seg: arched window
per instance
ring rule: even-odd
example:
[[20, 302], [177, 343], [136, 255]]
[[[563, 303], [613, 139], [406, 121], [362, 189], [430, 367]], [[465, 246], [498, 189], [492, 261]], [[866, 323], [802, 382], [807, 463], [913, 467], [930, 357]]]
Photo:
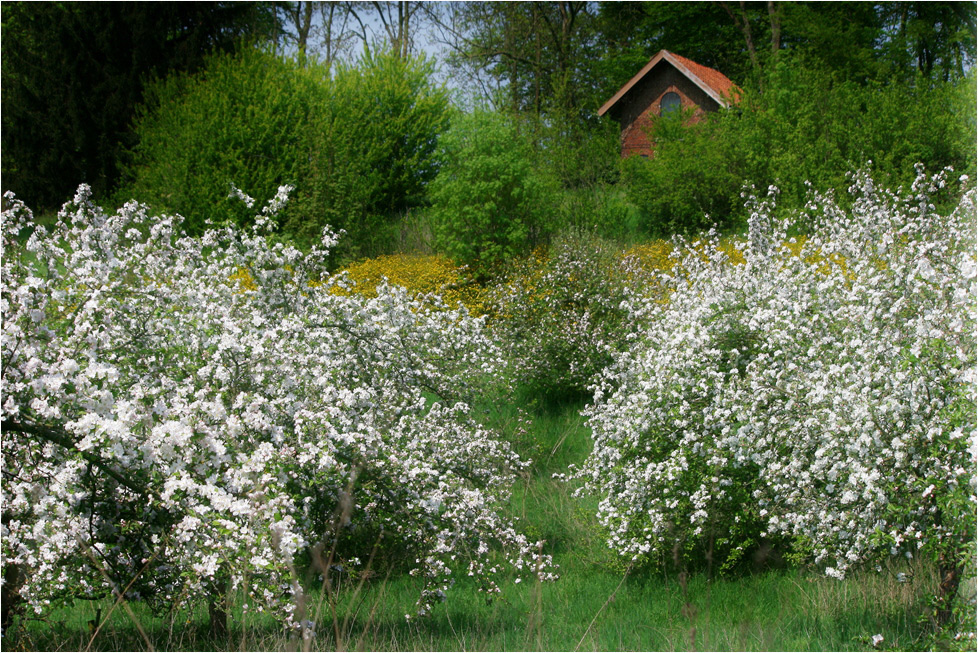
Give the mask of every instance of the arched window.
[[660, 104], [660, 115], [664, 115], [680, 108], [681, 104], [680, 96], [674, 92], [668, 92], [661, 97]]

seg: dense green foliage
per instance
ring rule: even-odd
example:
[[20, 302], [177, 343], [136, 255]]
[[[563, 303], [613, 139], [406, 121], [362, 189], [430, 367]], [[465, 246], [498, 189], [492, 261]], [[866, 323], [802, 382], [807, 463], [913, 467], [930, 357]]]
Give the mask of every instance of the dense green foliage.
[[[719, 2], [706, 3], [674, 2], [610, 3], [551, 2], [455, 8], [450, 61], [456, 74], [484, 84], [486, 98], [502, 110], [533, 117], [551, 133], [562, 133], [563, 152], [542, 137], [534, 143], [546, 161], [551, 160], [569, 199], [579, 199], [578, 190], [592, 191], [594, 184], [573, 174], [573, 170], [589, 170], [615, 147], [606, 146], [596, 157], [594, 112], [660, 49], [668, 49], [723, 72], [745, 90], [750, 99], [720, 124], [685, 130], [658, 124], [656, 164], [627, 163], [624, 183], [646, 233], [696, 232], [715, 224], [732, 231], [743, 226], [740, 192], [745, 181], [761, 187], [778, 182], [783, 190], [782, 205], [789, 210], [803, 205], [806, 180], [822, 188], [844, 186], [844, 171], [872, 160], [878, 176], [890, 183], [908, 182], [914, 162], [922, 161], [931, 168], [952, 165], [962, 173], [974, 168], [974, 82], [962, 84], [975, 54], [975, 9], [972, 3], [939, 2], [827, 3], [793, 2], [747, 3]], [[560, 215], [560, 222], [591, 224], [588, 204], [573, 200], [574, 213]], [[633, 221], [628, 210], [611, 209], [619, 226]]]
[[430, 189], [431, 208], [436, 246], [459, 262], [470, 266], [478, 277], [485, 279], [492, 273], [498, 273], [506, 262], [537, 245], [552, 226], [548, 224], [555, 191], [552, 179], [542, 173], [526, 140], [520, 137], [515, 125], [503, 114], [478, 111], [468, 115], [459, 115], [440, 141], [442, 166]]
[[806, 57], [818, 68], [829, 70], [853, 81], [892, 79], [910, 80], [919, 75], [929, 79], [947, 80], [963, 76], [969, 62], [975, 58], [975, 4], [964, 2], [771, 2], [684, 2], [601, 3], [598, 20], [604, 67], [612, 84], [606, 91], [614, 92], [659, 49], [667, 49], [721, 71], [741, 86], [761, 85], [761, 76], [784, 55]]
[[254, 213], [239, 200], [229, 195], [233, 186], [250, 195], [268, 194], [281, 184], [297, 185], [309, 176], [309, 135], [325, 89], [309, 73], [293, 62], [260, 50], [247, 50], [233, 56], [220, 55], [210, 58], [201, 73], [191, 76], [172, 76], [154, 85], [149, 89], [149, 102], [135, 128], [138, 143], [130, 170], [132, 180], [124, 192], [163, 210], [188, 216], [187, 229], [199, 233], [206, 221], [234, 217], [241, 222]]
[[679, 126], [677, 116], [667, 116], [654, 123], [655, 156], [649, 160], [634, 158], [623, 162], [629, 196], [642, 212], [645, 230], [655, 234], [692, 233], [717, 225], [724, 230], [739, 230], [747, 223], [740, 193], [745, 183], [761, 188], [776, 184], [782, 190], [781, 205], [786, 211], [802, 208], [811, 186], [842, 191], [847, 188], [846, 170], [872, 162], [874, 173], [892, 187], [911, 181], [916, 161], [935, 169], [950, 165], [960, 173], [975, 174], [974, 76], [956, 83], [924, 80], [856, 83], [823, 69], [806, 67], [802, 61], [785, 58], [764, 76], [764, 93], [749, 93], [736, 109], [709, 115], [709, 119], [694, 125]]
[[[258, 41], [288, 55], [294, 42], [304, 64], [321, 57], [327, 66], [360, 49], [356, 41], [375, 50], [363, 21], [373, 12], [383, 23], [389, 47], [398, 59], [420, 50], [420, 35], [427, 25], [437, 29], [451, 76], [464, 95], [521, 117], [531, 117], [571, 143], [592, 143], [596, 109], [659, 49], [666, 48], [721, 71], [749, 91], [768, 91], [769, 77], [783, 58], [858, 84], [904, 82], [926, 87], [932, 82], [961, 80], [975, 59], [975, 6], [964, 2], [849, 2], [691, 3], [683, 2], [593, 3], [563, 1], [522, 3], [411, 4], [395, 15], [381, 6], [301, 3], [286, 7], [272, 3], [5, 3], [3, 10], [3, 184], [35, 206], [53, 208], [81, 182], [89, 183], [103, 201], [118, 187], [126, 153], [139, 141], [130, 127], [149, 80], [197, 70], [209, 51], [234, 51], [238, 44]], [[575, 169], [588, 169], [592, 155], [560, 156], [561, 181], [573, 178]], [[331, 178], [317, 184], [316, 196], [347, 193], [346, 185]], [[391, 209], [390, 197], [379, 199], [379, 208], [361, 209], [363, 197], [349, 202], [356, 212], [385, 213]], [[555, 153], [551, 138], [537, 134], [532, 140], [539, 151]], [[404, 199], [397, 198], [393, 211], [404, 211]], [[323, 25], [313, 26], [312, 16], [321, 15]], [[331, 158], [332, 145], [321, 156]]]
[[389, 240], [394, 219], [425, 202], [426, 186], [436, 173], [435, 154], [438, 136], [448, 126], [448, 92], [433, 81], [433, 61], [422, 58], [402, 58], [390, 53], [372, 54], [368, 52], [353, 65], [339, 64], [331, 71], [331, 78], [324, 82], [324, 98], [307, 130], [310, 141], [309, 160], [311, 164], [308, 179], [299, 186], [299, 211], [285, 227], [303, 241], [317, 236], [325, 225], [347, 231], [346, 244], [340, 244], [344, 258], [376, 254]]
[[196, 70], [209, 51], [232, 51], [242, 39], [261, 39], [271, 34], [275, 21], [274, 10], [269, 4], [241, 2], [184, 3], [180, 2], [121, 3], [5, 2], [2, 9], [2, 161], [3, 191], [11, 190], [39, 209], [55, 208], [83, 182], [90, 184], [100, 198], [114, 190], [119, 180], [119, 161], [125, 149], [135, 144], [129, 127], [148, 80], [173, 72]]
[[617, 124], [606, 120], [587, 125], [575, 120], [572, 111], [564, 109], [552, 112], [550, 117], [524, 116], [521, 131], [530, 142], [536, 154], [542, 173], [552, 178], [560, 186], [552, 209], [558, 227], [597, 232], [607, 238], [622, 239], [634, 232], [633, 211], [619, 182], [621, 174], [619, 148], [620, 130]]
[[366, 55], [353, 65], [338, 65], [332, 70], [254, 49], [232, 56], [214, 56], [199, 75], [172, 77], [151, 87], [151, 102], [134, 129], [139, 140], [131, 170], [132, 184], [124, 191], [168, 211], [195, 216], [186, 226], [198, 232], [206, 219], [234, 217], [239, 224], [250, 218], [248, 208], [230, 194], [233, 185], [247, 195], [259, 197], [286, 183], [295, 187], [297, 201], [287, 208], [282, 222], [287, 232], [305, 244], [317, 238], [325, 226], [348, 233], [336, 257], [345, 260], [373, 253], [386, 242], [393, 218], [422, 202], [426, 183], [433, 177], [436, 140], [446, 123], [448, 102], [446, 92], [431, 81], [431, 63], [420, 59], [402, 59], [389, 54]]

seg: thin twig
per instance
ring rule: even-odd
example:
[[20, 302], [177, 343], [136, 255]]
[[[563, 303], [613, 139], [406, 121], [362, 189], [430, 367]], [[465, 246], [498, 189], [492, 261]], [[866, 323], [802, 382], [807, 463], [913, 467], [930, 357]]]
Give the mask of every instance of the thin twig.
[[608, 604], [614, 600], [617, 592], [627, 577], [633, 565], [630, 563], [618, 585], [595, 615], [588, 626], [574, 650], [574, 651], [578, 651], [602, 611], [606, 608]]
[[[102, 622], [97, 625], [85, 650], [89, 651], [103, 624], [107, 622], [115, 608], [121, 603], [125, 608], [138, 631], [143, 638], [149, 650], [154, 651], [154, 647], [128, 603], [125, 599], [125, 595], [142, 573], [146, 571], [165, 546], [164, 544], [154, 552], [144, 565], [133, 577], [122, 592], [118, 593], [115, 601]], [[112, 587], [113, 582], [97, 558], [92, 552], [90, 547], [78, 538], [85, 554], [91, 559], [97, 569]]]

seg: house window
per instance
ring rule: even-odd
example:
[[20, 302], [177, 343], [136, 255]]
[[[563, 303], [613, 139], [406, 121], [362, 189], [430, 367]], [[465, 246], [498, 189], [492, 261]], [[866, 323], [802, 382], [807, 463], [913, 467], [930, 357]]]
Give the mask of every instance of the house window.
[[660, 116], [670, 112], [671, 112], [680, 108], [681, 104], [680, 96], [674, 92], [668, 92], [661, 97], [660, 104]]

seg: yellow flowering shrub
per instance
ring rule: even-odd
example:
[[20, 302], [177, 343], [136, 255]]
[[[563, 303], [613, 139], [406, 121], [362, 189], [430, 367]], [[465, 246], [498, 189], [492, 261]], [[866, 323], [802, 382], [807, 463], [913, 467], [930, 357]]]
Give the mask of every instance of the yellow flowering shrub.
[[[623, 252], [623, 256], [633, 258], [646, 270], [652, 272], [673, 272], [676, 263], [672, 256], [675, 246], [668, 241], [659, 239], [633, 246]], [[731, 264], [738, 265], [745, 263], [743, 249], [747, 241], [739, 237], [727, 237], [720, 241], [717, 249], [726, 254]], [[809, 255], [806, 262], [819, 265], [818, 271], [827, 275], [833, 264], [847, 270], [847, 263], [844, 257], [837, 253], [832, 253], [825, 257], [819, 251]], [[808, 239], [804, 235], [786, 240], [782, 245], [794, 256], [800, 256]], [[702, 254], [709, 241], [699, 240], [693, 243], [694, 249]]]
[[[633, 246], [623, 252], [624, 257], [633, 257], [645, 270], [652, 272], [672, 272], [677, 262], [671, 257], [676, 248], [671, 242], [660, 239]], [[725, 238], [719, 242], [718, 250], [724, 252], [732, 264], [742, 264], [745, 260], [742, 250], [743, 240], [735, 238]], [[702, 253], [707, 245], [707, 241], [698, 240], [693, 242], [693, 247]]]
[[656, 272], [667, 272], [672, 270], [675, 263], [671, 256], [674, 246], [668, 241], [659, 239], [631, 247], [623, 253], [625, 257], [633, 257], [645, 270]]
[[243, 267], [239, 267], [237, 272], [230, 277], [230, 281], [237, 284], [240, 292], [257, 290], [257, 284], [247, 268]]
[[[366, 259], [348, 266], [342, 270], [354, 284], [349, 291], [336, 287], [334, 292], [354, 292], [370, 297], [376, 296], [376, 288], [385, 277], [391, 285], [405, 287], [412, 295], [437, 294], [452, 308], [460, 301], [475, 317], [489, 313], [488, 289], [474, 281], [466, 268], [457, 266], [447, 257], [440, 255], [416, 255], [398, 254]], [[647, 272], [674, 272], [676, 262], [672, 257], [675, 245], [667, 240], [657, 239], [633, 246], [620, 252], [620, 260], [630, 259], [638, 264], [638, 269]], [[522, 282], [527, 291], [536, 292], [537, 283], [545, 271], [550, 254], [545, 247], [537, 247], [522, 263]], [[745, 243], [742, 238], [730, 237], [720, 241], [717, 249], [725, 253], [732, 264], [739, 265], [745, 261], [742, 249]], [[819, 272], [828, 273], [833, 263], [846, 270], [846, 260], [835, 252], [826, 257], [817, 252], [808, 256], [809, 263], [819, 264]], [[241, 268], [229, 278], [242, 291], [255, 290], [257, 286], [249, 270]], [[793, 256], [800, 256], [807, 240], [804, 235], [784, 242], [784, 246]], [[533, 300], [538, 301], [550, 290], [543, 284]], [[624, 274], [632, 281], [636, 268], [626, 265]], [[694, 241], [693, 247], [701, 251], [708, 246], [706, 241]], [[660, 300], [667, 299], [669, 289], [663, 289], [665, 294]]]
[[447, 257], [439, 255], [389, 255], [364, 260], [346, 267], [340, 272], [345, 272], [354, 284], [352, 291], [368, 296], [375, 296], [377, 287], [385, 277], [390, 284], [405, 287], [411, 295], [438, 294], [447, 305], [454, 308], [460, 301], [472, 315], [480, 316], [486, 313], [486, 290], [474, 281], [464, 267], [458, 267]]
[[730, 262], [735, 265], [739, 265], [745, 263], [745, 258], [741, 247], [746, 244], [743, 239], [733, 238], [725, 238], [719, 242], [718, 250], [726, 254]]

